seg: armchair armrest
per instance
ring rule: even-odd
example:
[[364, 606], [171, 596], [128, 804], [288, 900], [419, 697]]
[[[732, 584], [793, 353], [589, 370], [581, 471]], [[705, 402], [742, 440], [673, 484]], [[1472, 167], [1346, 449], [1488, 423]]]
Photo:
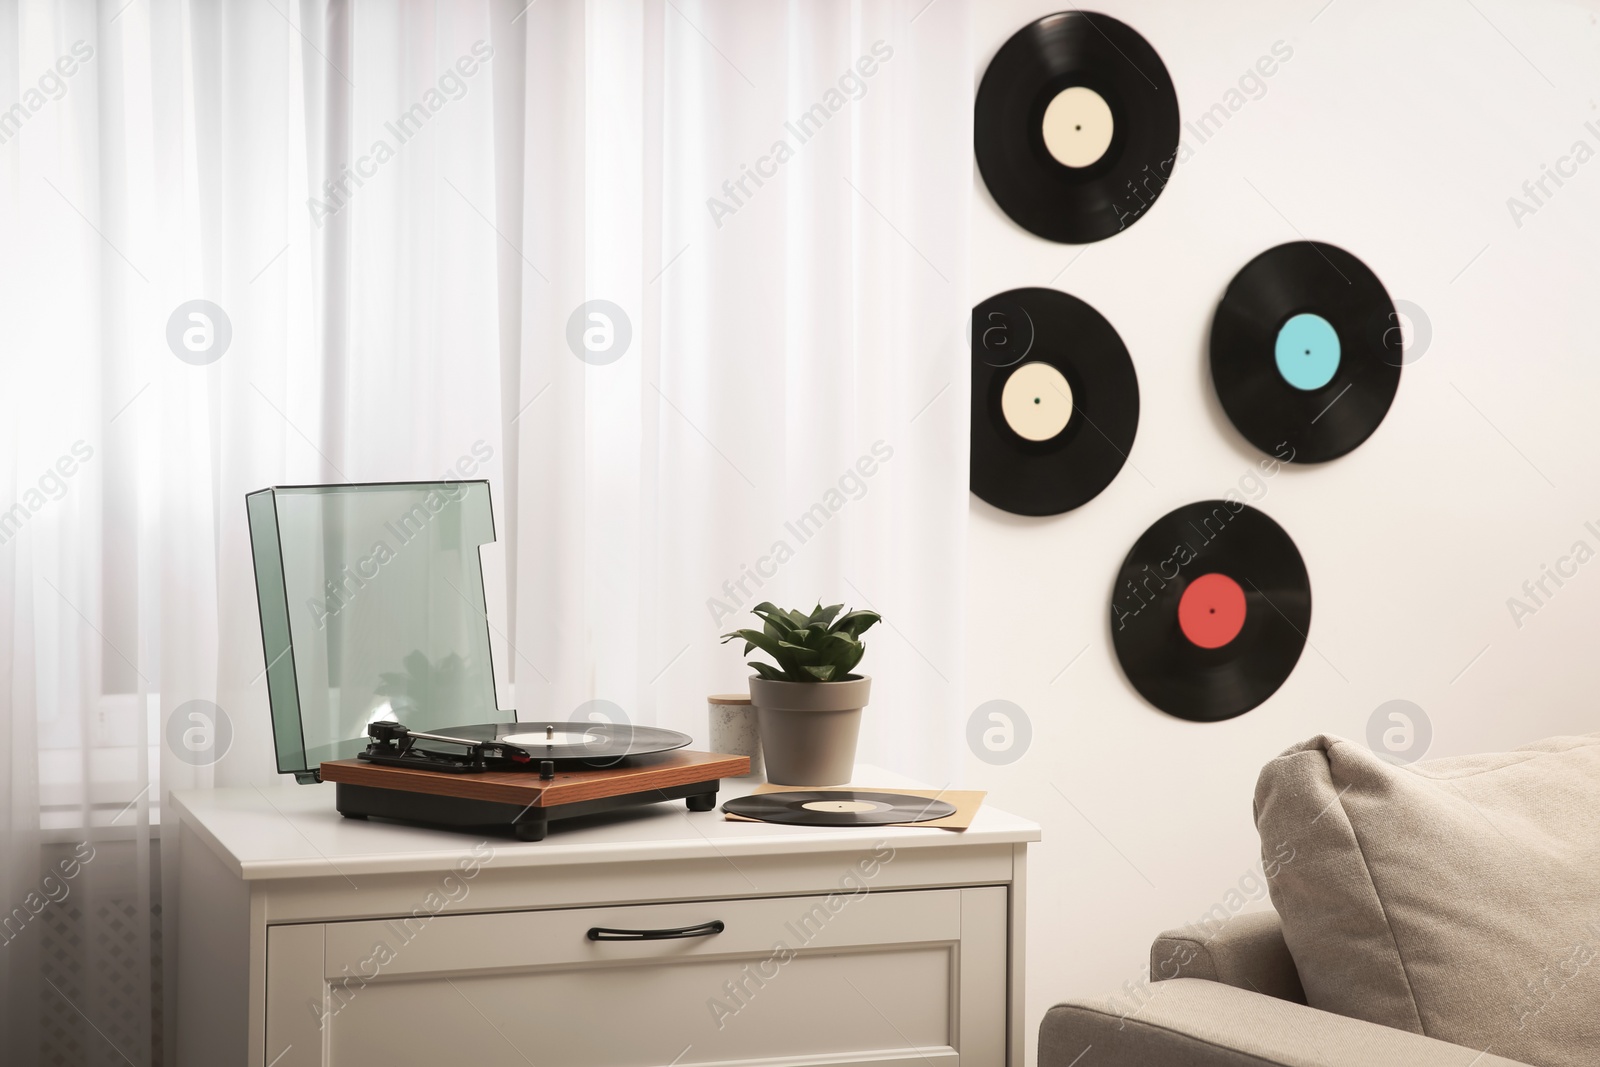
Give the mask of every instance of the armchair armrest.
[[1274, 910], [1242, 913], [1226, 919], [1216, 931], [1192, 926], [1163, 933], [1152, 943], [1150, 971], [1153, 982], [1179, 978], [1198, 978], [1220, 983], [1303, 1004], [1306, 999], [1294, 961], [1283, 937], [1279, 917]]
[[1181, 978], [1155, 984], [1142, 1005], [1116, 999], [1064, 1003], [1049, 1010], [1040, 1025], [1038, 1067], [1524, 1067], [1528, 1065], [1408, 1032], [1341, 1016], [1212, 981]]

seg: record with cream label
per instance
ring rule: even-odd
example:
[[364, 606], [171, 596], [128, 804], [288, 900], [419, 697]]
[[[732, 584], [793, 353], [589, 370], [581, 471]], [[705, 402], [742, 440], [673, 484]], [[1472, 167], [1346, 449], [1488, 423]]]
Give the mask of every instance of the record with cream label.
[[1401, 374], [1402, 335], [1396, 310], [1382, 282], [1361, 260], [1341, 248], [1321, 242], [1299, 241], [1280, 245], [1258, 255], [1242, 268], [1230, 283], [1216, 311], [1210, 338], [1210, 367], [1218, 399], [1233, 425], [1256, 447], [1290, 462], [1317, 463], [1339, 458], [1363, 443], [1383, 421], [1397, 392]]
[[1103, 14], [1073, 10], [1046, 16], [1022, 28], [1000, 48], [988, 66], [977, 93], [974, 122], [975, 151], [980, 172], [997, 205], [1020, 226], [1051, 241], [1079, 244], [1102, 240], [1128, 227], [1150, 208], [1170, 177], [1179, 145], [1179, 111], [1173, 83], [1159, 55], [1143, 37], [1126, 24]]
[[776, 823], [817, 826], [875, 826], [932, 821], [955, 814], [957, 807], [945, 801], [900, 794], [855, 790], [814, 790], [760, 793], [733, 799], [722, 805], [722, 811], [747, 818]]
[[1244, 714], [1270, 697], [1291, 674], [1307, 641], [1311, 615], [1311, 594], [1306, 567], [1292, 538], [1265, 513], [1237, 500], [1209, 500], [1182, 506], [1156, 521], [1137, 541], [1120, 568], [1111, 601], [1111, 627], [1114, 648], [1127, 678], [1145, 699], [1164, 712], [1191, 721], [1216, 722]]
[[384, 720], [368, 723], [367, 731], [373, 742], [358, 758], [369, 762], [405, 766], [427, 766], [437, 769], [480, 770], [491, 762], [497, 765], [526, 765], [545, 760], [581, 763], [588, 766], [612, 766], [627, 758], [676, 750], [693, 743], [689, 735], [662, 728], [607, 722], [565, 721], [476, 724], [442, 727], [430, 732], [410, 729], [401, 724]]
[[1057, 514], [1080, 506], [1107, 488], [1126, 462], [1138, 427], [1140, 390], [1131, 357], [1113, 326], [1087, 303], [1053, 289], [1029, 288], [1000, 293], [974, 308], [972, 322], [972, 361], [970, 485], [973, 492], [989, 504], [1011, 513], [1037, 516]]

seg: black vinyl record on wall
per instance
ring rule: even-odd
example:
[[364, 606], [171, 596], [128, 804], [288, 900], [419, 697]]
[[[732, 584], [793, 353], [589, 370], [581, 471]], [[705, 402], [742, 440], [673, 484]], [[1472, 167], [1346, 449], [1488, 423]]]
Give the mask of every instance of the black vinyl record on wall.
[[1216, 722], [1244, 714], [1270, 697], [1291, 674], [1306, 643], [1311, 614], [1311, 592], [1306, 567], [1292, 539], [1272, 518], [1240, 501], [1210, 500], [1182, 506], [1158, 520], [1139, 538], [1121, 565], [1111, 600], [1111, 626], [1114, 649], [1127, 677], [1144, 698], [1164, 712], [1191, 721]]
[[974, 123], [975, 153], [984, 180], [999, 207], [1023, 228], [1052, 241], [1079, 244], [1106, 239], [1139, 219], [1160, 194], [1171, 174], [1179, 143], [1179, 113], [1174, 86], [1158, 54], [1142, 36], [1125, 24], [1106, 15], [1075, 10], [1046, 16], [1022, 28], [1000, 48], [986, 70], [977, 94]]
[[1132, 447], [1139, 419], [1139, 385], [1130, 355], [1113, 326], [1086, 302], [1053, 289], [1027, 288], [1000, 293], [973, 310], [970, 475], [971, 491], [991, 505], [1020, 515], [1053, 515], [1078, 507], [1103, 491], [1121, 470]]
[[1295, 463], [1317, 463], [1343, 456], [1364, 442], [1379, 426], [1392, 404], [1401, 377], [1402, 335], [1396, 310], [1380, 279], [1360, 260], [1345, 250], [1327, 243], [1299, 241], [1277, 246], [1255, 257], [1233, 277], [1217, 309], [1210, 336], [1210, 367], [1218, 398], [1233, 425], [1257, 448]]

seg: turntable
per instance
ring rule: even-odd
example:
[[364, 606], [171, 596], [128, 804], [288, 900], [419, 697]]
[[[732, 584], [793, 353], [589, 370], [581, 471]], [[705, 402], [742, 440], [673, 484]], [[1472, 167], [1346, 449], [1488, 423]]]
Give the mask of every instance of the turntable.
[[748, 773], [748, 758], [689, 751], [687, 734], [614, 721], [513, 720], [497, 706], [480, 547], [495, 541], [488, 482], [466, 481], [274, 487], [246, 496], [278, 770], [303, 782], [337, 782], [337, 808], [347, 818], [379, 817], [462, 829], [508, 831], [523, 840], [541, 840], [550, 821], [682, 798], [691, 811], [712, 811], [721, 778]]

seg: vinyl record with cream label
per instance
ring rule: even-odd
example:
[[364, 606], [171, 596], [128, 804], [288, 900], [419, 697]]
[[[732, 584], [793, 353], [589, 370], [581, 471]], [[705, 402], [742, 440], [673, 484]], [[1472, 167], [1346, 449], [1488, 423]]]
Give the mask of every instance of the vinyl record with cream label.
[[721, 806], [723, 811], [743, 817], [776, 823], [816, 826], [874, 826], [932, 821], [955, 814], [957, 809], [946, 801], [899, 794], [853, 790], [815, 790], [761, 793], [733, 799]]
[[972, 491], [991, 505], [1021, 515], [1052, 515], [1079, 507], [1107, 487], [1126, 463], [1139, 423], [1139, 387], [1132, 360], [1113, 326], [1087, 303], [1057, 290], [1030, 287], [998, 294], [974, 308], [972, 323], [972, 395], [970, 481]]
[[1123, 230], [1143, 216], [1161, 192], [1172, 172], [1179, 144], [1179, 110], [1172, 81], [1156, 50], [1130, 26], [1103, 14], [1074, 10], [1046, 16], [1022, 28], [1000, 48], [986, 70], [977, 94], [974, 123], [976, 157], [982, 177], [999, 207], [1025, 230], [1054, 241], [1079, 244], [1101, 240]]

